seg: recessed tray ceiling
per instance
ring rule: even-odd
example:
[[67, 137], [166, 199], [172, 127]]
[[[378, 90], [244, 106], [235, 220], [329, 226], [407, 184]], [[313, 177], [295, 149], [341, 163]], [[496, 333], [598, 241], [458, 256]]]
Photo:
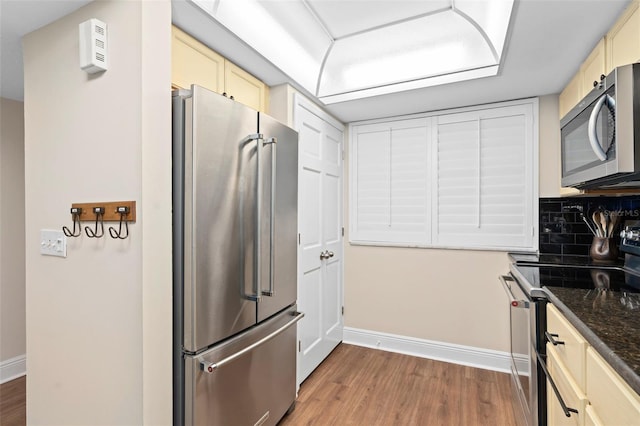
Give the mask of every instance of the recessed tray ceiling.
[[327, 104], [446, 83], [494, 75], [498, 73], [513, 7], [513, 0], [470, 0], [372, 1], [354, 0], [346, 1], [324, 0], [192, 0], [203, 10], [311, 93]]

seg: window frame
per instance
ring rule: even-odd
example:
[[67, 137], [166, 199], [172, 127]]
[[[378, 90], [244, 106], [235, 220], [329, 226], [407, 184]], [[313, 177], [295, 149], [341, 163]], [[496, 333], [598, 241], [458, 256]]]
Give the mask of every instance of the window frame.
[[[503, 251], [537, 252], [539, 243], [538, 228], [539, 161], [539, 98], [528, 98], [520, 100], [502, 102], [416, 114], [349, 123], [349, 154], [348, 187], [349, 243], [353, 245], [450, 249]], [[525, 184], [530, 191], [523, 206], [525, 218], [525, 226], [531, 225], [530, 245], [477, 244], [479, 243], [461, 244], [435, 243], [436, 237], [435, 225], [438, 219], [435, 209], [437, 202], [433, 200], [437, 195], [437, 150], [438, 146], [437, 131], [437, 117], [450, 116], [463, 113], [476, 113], [481, 115], [483, 111], [489, 112], [497, 109], [522, 105], [531, 107], [530, 129], [524, 129], [531, 140], [530, 146], [525, 146], [526, 152], [524, 160], [529, 170], [524, 173]], [[427, 237], [424, 242], [411, 242], [376, 240], [371, 238], [362, 238], [358, 230], [357, 215], [357, 166], [358, 156], [356, 143], [359, 130], [365, 126], [391, 127], [407, 120], [426, 119], [427, 127], [427, 178], [426, 205]]]

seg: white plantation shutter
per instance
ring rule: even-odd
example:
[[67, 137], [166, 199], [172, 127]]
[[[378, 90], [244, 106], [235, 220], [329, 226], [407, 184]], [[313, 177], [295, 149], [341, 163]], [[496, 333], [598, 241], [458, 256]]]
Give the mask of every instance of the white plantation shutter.
[[420, 119], [354, 127], [352, 132], [353, 152], [351, 167], [353, 177], [352, 182], [352, 240], [368, 242], [416, 244], [423, 245], [427, 238], [429, 214], [427, 208], [428, 157], [427, 124], [426, 119]]
[[537, 124], [536, 115], [537, 103], [534, 99], [500, 104], [494, 107], [468, 108], [465, 112], [386, 122], [352, 125], [350, 136], [350, 239], [351, 243], [458, 248], [535, 250], [536, 240], [534, 231], [537, 201], [535, 179]]
[[532, 104], [527, 104], [437, 117], [436, 132], [437, 168], [434, 172], [433, 202], [435, 211], [433, 225], [434, 245], [488, 248], [531, 248], [533, 243], [533, 111]]

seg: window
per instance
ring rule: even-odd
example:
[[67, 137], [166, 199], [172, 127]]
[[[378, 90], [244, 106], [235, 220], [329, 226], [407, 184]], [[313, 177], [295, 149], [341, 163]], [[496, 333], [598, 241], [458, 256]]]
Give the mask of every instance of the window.
[[534, 220], [536, 207], [537, 100], [527, 100], [416, 118], [383, 122], [372, 122], [352, 125], [350, 149], [350, 239], [352, 243], [408, 246], [519, 250], [535, 250], [537, 244]]

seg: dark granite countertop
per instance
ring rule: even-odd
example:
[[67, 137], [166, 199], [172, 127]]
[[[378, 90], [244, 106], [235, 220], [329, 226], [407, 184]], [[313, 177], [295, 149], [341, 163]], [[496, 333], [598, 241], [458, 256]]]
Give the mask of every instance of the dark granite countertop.
[[529, 264], [545, 265], [543, 264], [555, 265], [588, 266], [603, 268], [612, 267], [621, 267], [625, 264], [623, 259], [619, 259], [612, 261], [603, 262], [593, 261], [589, 256], [566, 255], [538, 254], [528, 253], [509, 253], [510, 261], [520, 265]]
[[640, 395], [640, 294], [598, 289], [580, 289], [549, 286], [550, 300], [565, 316], [569, 321], [585, 338], [589, 343], [636, 392]]

